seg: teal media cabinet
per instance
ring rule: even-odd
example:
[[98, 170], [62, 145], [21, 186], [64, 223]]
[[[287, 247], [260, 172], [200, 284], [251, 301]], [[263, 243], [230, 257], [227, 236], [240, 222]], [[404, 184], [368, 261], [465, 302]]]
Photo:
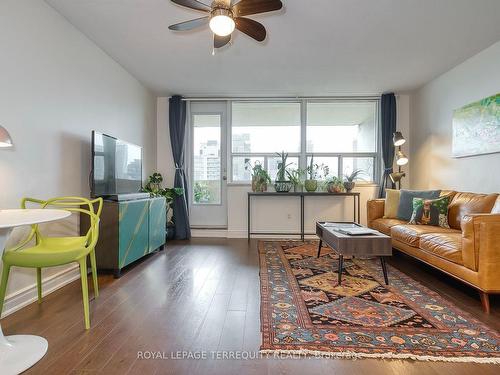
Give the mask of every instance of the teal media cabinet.
[[[118, 202], [105, 200], [101, 216], [99, 238], [96, 248], [97, 268], [103, 270], [112, 270], [115, 277], [120, 277], [122, 269], [135, 261], [165, 245], [166, 213], [166, 202], [164, 197], [153, 198]], [[81, 232], [86, 233], [88, 226], [88, 222], [84, 217], [88, 215], [82, 215], [81, 222]]]

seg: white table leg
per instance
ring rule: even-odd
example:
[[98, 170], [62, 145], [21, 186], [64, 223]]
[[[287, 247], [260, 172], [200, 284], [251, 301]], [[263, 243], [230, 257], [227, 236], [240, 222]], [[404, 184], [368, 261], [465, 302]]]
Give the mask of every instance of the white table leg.
[[[46, 354], [48, 347], [47, 340], [42, 337], [31, 335], [20, 335], [4, 336], [0, 325], [0, 374], [5, 375], [13, 375], [18, 374], [28, 369], [40, 360]], [[2, 257], [6, 243], [11, 231], [11, 228], [0, 228], [0, 258]]]

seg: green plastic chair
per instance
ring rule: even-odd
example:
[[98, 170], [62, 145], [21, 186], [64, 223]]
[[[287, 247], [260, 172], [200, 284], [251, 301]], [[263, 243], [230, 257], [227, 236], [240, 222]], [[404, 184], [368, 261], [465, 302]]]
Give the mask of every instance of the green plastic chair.
[[[13, 266], [31, 268], [37, 268], [37, 281], [38, 303], [42, 302], [42, 291], [41, 268], [59, 266], [75, 262], [79, 264], [82, 288], [85, 328], [90, 329], [89, 304], [87, 277], [87, 256], [90, 257], [93, 281], [94, 295], [98, 298], [98, 285], [95, 252], [95, 247], [99, 234], [99, 222], [103, 204], [102, 198], [91, 200], [80, 197], [57, 197], [45, 201], [32, 198], [23, 198], [21, 206], [24, 210], [28, 202], [37, 204], [41, 208], [55, 208], [62, 209], [76, 213], [85, 214], [89, 216], [90, 227], [85, 236], [65, 237], [46, 237], [41, 234], [37, 225], [33, 225], [29, 236], [15, 247], [6, 251], [3, 256], [3, 269], [0, 284], [0, 314], [3, 307], [10, 269]], [[24, 247], [35, 239], [35, 245], [31, 247]]]

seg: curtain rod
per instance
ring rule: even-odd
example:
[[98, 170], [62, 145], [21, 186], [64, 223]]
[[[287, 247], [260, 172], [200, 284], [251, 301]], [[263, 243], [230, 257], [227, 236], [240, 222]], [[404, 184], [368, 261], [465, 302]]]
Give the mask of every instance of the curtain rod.
[[278, 100], [284, 100], [288, 101], [299, 100], [353, 100], [376, 100], [380, 99], [380, 96], [354, 96], [311, 96], [307, 97], [299, 96], [291, 97], [293, 96], [283, 97], [185, 97], [181, 99], [184, 101], [244, 101], [255, 101]]

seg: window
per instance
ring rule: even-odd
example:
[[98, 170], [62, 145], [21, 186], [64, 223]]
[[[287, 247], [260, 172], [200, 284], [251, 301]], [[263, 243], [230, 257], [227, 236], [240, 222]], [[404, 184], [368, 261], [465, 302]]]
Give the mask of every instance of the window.
[[300, 153], [300, 114], [301, 112], [300, 103], [272, 103], [232, 102], [232, 153], [274, 153], [278, 151], [282, 151]]
[[261, 163], [273, 179], [277, 172], [277, 161], [276, 152], [284, 151], [289, 153], [289, 162], [293, 164], [294, 169], [299, 167], [299, 156], [301, 148], [301, 104], [297, 102], [232, 102], [231, 109], [231, 144], [232, 182], [251, 181], [251, 167], [257, 161]]
[[195, 204], [221, 204], [221, 115], [201, 115], [195, 114], [192, 119], [193, 125], [193, 190], [192, 192]]
[[377, 136], [378, 114], [377, 109], [378, 101], [325, 101], [321, 102], [307, 102], [306, 134], [306, 150], [308, 157], [322, 155], [315, 158], [315, 163], [328, 165], [331, 175], [343, 176], [359, 169], [363, 172], [356, 179], [370, 181], [375, 181], [375, 168], [377, 157]]
[[[315, 164], [328, 167], [329, 176], [342, 176], [358, 169], [363, 170], [357, 179], [371, 182], [376, 180], [377, 166], [380, 159], [378, 153], [378, 100], [374, 99], [369, 100], [352, 98], [352, 100], [327, 100], [317, 101], [309, 100], [278, 102], [257, 102], [231, 101], [231, 114], [229, 123], [230, 133], [230, 144], [231, 182], [248, 182], [251, 178], [251, 166], [258, 161], [268, 172], [273, 180], [276, 176], [278, 159], [275, 152], [286, 151], [289, 155], [288, 163], [292, 163], [291, 167], [305, 169], [313, 158]], [[319, 173], [320, 180], [325, 177], [322, 169]]]

